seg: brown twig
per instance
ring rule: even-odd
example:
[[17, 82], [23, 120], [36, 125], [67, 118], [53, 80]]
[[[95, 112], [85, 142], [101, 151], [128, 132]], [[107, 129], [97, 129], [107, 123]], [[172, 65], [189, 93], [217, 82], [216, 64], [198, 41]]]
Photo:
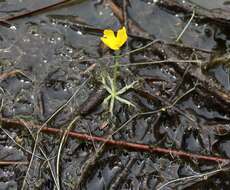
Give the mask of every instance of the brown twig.
[[50, 9], [64, 4], [73, 0], [63, 0], [61, 1], [60, 1], [56, 3], [40, 8], [39, 8], [35, 10], [30, 11], [25, 13], [21, 13], [13, 16], [6, 17], [2, 19], [0, 20], [4, 22], [5, 21], [10, 21], [26, 17], [31, 16], [38, 13], [49, 10]]
[[[144, 30], [135, 22], [132, 20], [128, 18], [128, 14], [127, 17], [127, 21], [128, 27], [132, 34], [134, 34], [138, 36], [143, 37], [147, 39], [152, 39], [152, 37]], [[121, 25], [124, 25], [125, 21], [125, 16], [124, 18], [123, 10], [118, 6], [111, 0], [106, 0], [105, 2], [109, 5], [114, 14], [118, 19], [120, 21]]]
[[20, 70], [16, 69], [16, 70], [5, 72], [1, 74], [0, 75], [0, 80], [3, 80], [9, 77], [16, 76], [18, 74], [20, 74], [26, 77], [26, 75]]
[[117, 6], [113, 1], [114, 0], [106, 0], [105, 2], [107, 3], [113, 12], [114, 14], [119, 20], [121, 24], [124, 24], [124, 16], [121, 9], [119, 9], [121, 8]]
[[[67, 136], [71, 137], [76, 138], [83, 141], [89, 141], [100, 142], [114, 146], [131, 150], [144, 152], [165, 154], [192, 159], [202, 160], [209, 161], [229, 163], [230, 159], [214, 156], [210, 156], [191, 153], [179, 150], [174, 149], [157, 147], [150, 145], [135, 143], [124, 141], [107, 139], [102, 137], [96, 136], [92, 136], [88, 134], [70, 131]], [[3, 127], [16, 127], [20, 126], [24, 128], [26, 121], [22, 122], [21, 120], [5, 118], [0, 118]], [[57, 134], [61, 135], [63, 132], [63, 130], [54, 128], [45, 127], [40, 131], [47, 133], [53, 134]], [[29, 126], [33, 127], [34, 128], [41, 128], [41, 126], [29, 122]]]
[[215, 22], [217, 24], [226, 26], [227, 24], [229, 27], [230, 22], [229, 20], [230, 14], [229, 10], [221, 9], [206, 9], [191, 2], [187, 1], [186, 0], [184, 4], [182, 1], [174, 0], [160, 0], [162, 1], [158, 1], [157, 4], [158, 6], [163, 7], [169, 10], [173, 11], [177, 13], [179, 12], [186, 13], [192, 13], [195, 8], [196, 12], [196, 18], [200, 19], [201, 20], [207, 20]]
[[94, 70], [96, 68], [97, 64], [95, 63], [94, 63], [91, 65], [83, 71], [79, 73], [81, 74], [79, 75], [83, 75], [84, 76], [88, 74]]
[[19, 71], [15, 70], [13, 71], [5, 72], [1, 74], [0, 75], [0, 80], [3, 80], [9, 77], [10, 76], [14, 76], [19, 73], [17, 72]]
[[[190, 80], [191, 81], [198, 81], [198, 83], [203, 85], [198, 85], [196, 89], [197, 93], [198, 93], [203, 96], [207, 96], [208, 94], [208, 97], [214, 96], [216, 100], [216, 105], [217, 105], [228, 111], [230, 110], [230, 93], [226, 90], [210, 76], [202, 72], [201, 66], [205, 64], [206, 64], [206, 61], [204, 61], [200, 63], [203, 64], [201, 65], [192, 65], [188, 71], [185, 78]], [[177, 52], [179, 52], [184, 51], [178, 46], [172, 49], [171, 44], [169, 45], [166, 43], [155, 43], [153, 48], [159, 53], [161, 57], [174, 57], [174, 59], [179, 59], [180, 55], [177, 54], [179, 53], [176, 53], [175, 48], [177, 49]], [[168, 63], [173, 67], [174, 67], [177, 72], [183, 75], [183, 74], [186, 69], [188, 64], [191, 64], [185, 62], [183, 63], [175, 61], [175, 62]]]
[[0, 160], [0, 166], [5, 165], [28, 165], [28, 161], [20, 161], [6, 160]]

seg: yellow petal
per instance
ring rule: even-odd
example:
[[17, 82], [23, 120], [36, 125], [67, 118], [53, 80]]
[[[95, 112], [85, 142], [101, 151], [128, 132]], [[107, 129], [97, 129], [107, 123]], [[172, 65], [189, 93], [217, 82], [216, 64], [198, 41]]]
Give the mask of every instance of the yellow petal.
[[126, 31], [125, 27], [121, 28], [123, 29], [118, 30], [117, 36], [116, 37], [114, 33], [111, 29], [107, 29], [102, 33], [104, 33], [103, 37], [101, 37], [102, 42], [110, 48], [114, 50], [119, 50], [122, 45], [126, 42], [128, 37]]
[[104, 30], [103, 34], [104, 32], [104, 36], [102, 37], [107, 38], [112, 39], [112, 40], [116, 38], [114, 33], [111, 29], [108, 29]]
[[126, 28], [124, 27], [121, 28], [123, 29], [119, 29], [117, 33], [117, 39], [120, 45], [120, 47], [127, 41], [128, 37], [126, 32]]
[[102, 42], [110, 48], [114, 50], [119, 50], [119, 48], [117, 44], [116, 38], [113, 39], [109, 38], [101, 37]]

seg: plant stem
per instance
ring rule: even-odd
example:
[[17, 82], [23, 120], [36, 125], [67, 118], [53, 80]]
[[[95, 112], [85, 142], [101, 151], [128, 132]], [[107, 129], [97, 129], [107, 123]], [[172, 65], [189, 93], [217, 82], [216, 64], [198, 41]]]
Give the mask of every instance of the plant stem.
[[116, 54], [114, 57], [114, 63], [113, 76], [114, 86], [116, 86], [117, 79], [119, 74], [119, 66], [120, 68], [119, 59], [119, 54]]
[[[187, 152], [180, 150], [173, 149], [154, 146], [153, 146], [146, 144], [135, 143], [126, 141], [118, 140], [113, 140], [111, 139], [98, 136], [91, 135], [74, 131], [67, 131], [66, 136], [78, 139], [84, 141], [91, 141], [105, 143], [111, 146], [115, 146], [121, 148], [131, 150], [143, 152], [147, 152], [151, 154], [156, 153], [154, 154], [158, 153], [170, 155], [192, 159], [211, 161], [217, 162], [220, 163], [230, 163], [230, 159], [226, 158], [208, 155], [204, 155], [193, 153]], [[19, 120], [15, 119], [4, 118], [0, 117], [0, 121], [4, 124], [2, 127], [8, 127], [6, 128], [13, 127], [25, 127], [26, 121]], [[30, 122], [30, 123], [29, 127], [37, 129], [41, 129], [41, 133], [42, 132], [59, 135], [65, 133], [63, 130], [54, 128], [50, 128], [46, 126], [45, 125], [42, 129], [41, 126]]]

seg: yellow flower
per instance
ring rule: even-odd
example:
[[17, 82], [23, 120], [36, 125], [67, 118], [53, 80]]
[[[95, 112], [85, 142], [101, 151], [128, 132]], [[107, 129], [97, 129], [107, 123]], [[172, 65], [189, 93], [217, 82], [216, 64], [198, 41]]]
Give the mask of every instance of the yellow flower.
[[122, 45], [127, 41], [128, 37], [126, 32], [126, 28], [124, 27], [122, 27], [122, 28], [118, 30], [117, 35], [116, 37], [114, 33], [111, 29], [107, 29], [103, 31], [104, 35], [101, 39], [103, 42], [105, 44], [110, 48], [114, 50], [119, 50]]

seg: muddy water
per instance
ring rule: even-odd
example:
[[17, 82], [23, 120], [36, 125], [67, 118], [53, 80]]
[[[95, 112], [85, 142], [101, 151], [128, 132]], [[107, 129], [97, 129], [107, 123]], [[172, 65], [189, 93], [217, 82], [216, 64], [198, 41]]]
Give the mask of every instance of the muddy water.
[[[27, 17], [10, 21], [6, 24], [0, 26], [0, 65], [2, 74], [12, 71], [19, 70], [16, 74], [11, 74], [0, 80], [2, 106], [1, 111], [2, 117], [9, 118], [19, 118], [41, 125], [80, 88], [79, 92], [61, 112], [55, 115], [49, 123], [49, 127], [65, 129], [73, 116], [78, 114], [77, 109], [86, 99], [92, 91], [100, 87], [100, 76], [105, 72], [110, 72], [114, 60], [110, 57], [113, 53], [102, 47], [100, 40], [100, 32], [89, 33], [81, 28], [73, 30], [70, 25], [77, 24], [96, 29], [112, 28], [117, 31], [121, 24], [109, 6], [101, 1], [87, 0], [74, 3], [58, 7]], [[69, 138], [65, 144], [61, 153], [60, 172], [59, 177], [62, 189], [86, 189], [91, 190], [114, 189], [155, 189], [159, 188], [168, 189], [228, 189], [230, 185], [229, 174], [225, 172], [210, 176], [205, 180], [197, 177], [180, 182], [171, 183], [163, 188], [162, 186], [172, 180], [204, 173], [218, 169], [218, 165], [212, 162], [181, 158], [168, 155], [146, 153], [107, 146], [100, 154], [94, 154], [101, 144], [85, 142]], [[176, 103], [176, 109], [170, 109], [164, 112], [138, 117], [134, 119], [115, 135], [113, 139], [177, 149], [198, 154], [222, 156], [226, 158], [230, 158], [230, 139], [228, 134], [230, 125], [230, 115], [227, 109], [223, 109], [208, 98], [195, 91], [186, 96]], [[138, 79], [139, 85], [122, 96], [135, 104], [135, 108], [116, 102], [114, 111], [115, 115], [112, 119], [108, 113], [108, 107], [98, 106], [94, 112], [80, 119], [73, 130], [93, 135], [106, 136], [116, 126], [120, 126], [137, 113], [156, 110], [183, 95], [195, 85], [196, 81], [186, 77], [173, 66], [168, 64], [122, 67], [120, 72], [119, 89]], [[186, 24], [191, 15], [177, 14], [158, 7], [152, 0], [132, 0], [127, 10], [128, 17], [142, 29], [142, 35], [147, 34], [152, 39], [159, 39], [174, 43]], [[218, 56], [229, 52], [229, 34], [227, 29], [210, 23], [203, 23], [193, 20], [180, 40], [184, 44], [192, 48], [215, 51]], [[34, 144], [34, 140], [26, 128], [5, 128], [0, 134], [0, 160], [21, 161], [30, 161]], [[44, 156], [38, 148], [32, 164], [26, 178], [25, 189], [55, 189], [55, 184], [47, 162], [39, 158]], [[179, 49], [169, 49], [170, 53], [165, 56], [164, 52], [157, 52], [151, 46], [144, 50], [131, 55], [120, 60], [121, 64], [166, 59], [171, 55], [178, 59], [195, 59], [200, 56], [209, 61], [213, 55], [196, 52], [189, 52]], [[0, 165], [0, 189], [21, 189], [28, 169], [28, 164], [19, 165]], [[55, 1], [39, 0], [35, 2], [29, 1], [2, 0], [0, 4], [0, 16], [3, 18], [49, 5]], [[55, 172], [56, 164], [56, 158], [61, 137], [41, 133], [38, 145], [50, 159], [51, 169]], [[216, 65], [205, 72], [205, 76], [209, 76], [225, 90], [230, 93], [229, 64]], [[194, 1], [195, 4], [211, 9], [216, 8], [230, 9], [227, 1]], [[121, 53], [144, 46], [150, 40], [130, 37], [127, 46]], [[96, 68], [90, 73], [83, 74], [92, 64], [96, 64]], [[104, 123], [108, 123], [108, 127], [102, 128]], [[32, 129], [31, 133], [35, 135], [36, 131]], [[86, 85], [81, 86], [87, 79]], [[176, 92], [175, 97], [171, 95]]]

